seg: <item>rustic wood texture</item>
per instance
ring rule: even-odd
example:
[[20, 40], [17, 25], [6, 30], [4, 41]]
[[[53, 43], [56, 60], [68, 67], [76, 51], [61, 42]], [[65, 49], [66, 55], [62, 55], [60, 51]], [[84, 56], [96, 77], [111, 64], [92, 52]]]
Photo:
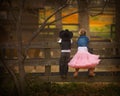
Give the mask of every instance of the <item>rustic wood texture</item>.
[[[27, 59], [25, 61], [25, 69], [27, 73], [33, 73], [35, 72], [49, 74], [52, 72], [59, 72], [59, 65], [60, 49], [59, 44], [56, 43], [58, 42], [54, 42], [44, 41], [46, 42], [32, 43], [32, 44], [29, 49]], [[101, 61], [99, 65], [97, 66], [95, 71], [98, 72], [116, 72], [120, 71], [120, 45], [119, 43], [107, 42], [91, 42], [90, 44], [90, 48], [92, 49], [94, 54], [99, 54], [100, 56]], [[17, 73], [17, 61], [18, 63], [17, 57], [12, 55], [8, 56], [7, 55], [6, 51], [4, 55], [5, 55], [5, 61], [11, 66], [15, 66], [16, 71]], [[8, 48], [13, 51], [17, 47], [11, 44], [7, 44], [7, 42], [5, 45], [1, 45], [1, 48]], [[77, 50], [77, 46], [75, 42], [72, 46], [71, 58], [73, 57]], [[71, 68], [70, 68], [69, 72], [73, 72], [75, 70]], [[85, 72], [88, 70], [79, 70]], [[22, 46], [25, 48], [26, 45]], [[12, 56], [14, 57], [11, 57]]]
[[[61, 81], [69, 82], [67, 81], [73, 82], [77, 82], [81, 81], [88, 82], [101, 81], [109, 82], [107, 81], [113, 82], [113, 81], [117, 82], [120, 81], [119, 74], [120, 76], [120, 43], [110, 42], [104, 41], [91, 41], [89, 45], [91, 49], [93, 54], [99, 54], [101, 60], [100, 64], [96, 67], [95, 71], [96, 73], [96, 77], [94, 78], [89, 78], [87, 75], [87, 70], [85, 70], [81, 69], [79, 75], [81, 76], [77, 79], [74, 79], [72, 75], [74, 70], [75, 69], [69, 68], [68, 79], [66, 80], [62, 80], [59, 75], [59, 66], [60, 48], [58, 42], [57, 44], [58, 34], [59, 30], [63, 27], [61, 23], [63, 22], [57, 20], [57, 23], [52, 25], [56, 26], [56, 28], [50, 28], [50, 26], [47, 22], [45, 26], [46, 28], [42, 30], [41, 31], [37, 36], [31, 43], [28, 49], [27, 57], [25, 61], [25, 72], [29, 74], [30, 73], [34, 76], [38, 76], [38, 78], [42, 81], [50, 81], [63, 82]], [[7, 19], [11, 23], [7, 25], [9, 25], [9, 30], [10, 34], [4, 33], [1, 37], [5, 34], [7, 38], [7, 41], [4, 37], [0, 45], [0, 54], [4, 57], [4, 61], [12, 68], [17, 72], [18, 72], [18, 59], [17, 55], [18, 53], [16, 49], [18, 46], [17, 42], [16, 44], [15, 23], [16, 22], [14, 17], [18, 17], [17, 1], [15, 0], [11, 12], [5, 11], [9, 14], [7, 14]], [[27, 44], [31, 38], [36, 32], [36, 31], [41, 24], [39, 24], [38, 19], [38, 9], [44, 8], [45, 5], [52, 5], [53, 7], [53, 2], [54, 0], [52, 2], [48, 0], [49, 1], [43, 0], [37, 0], [34, 2], [27, 2], [26, 10], [24, 10], [24, 12], [22, 16], [21, 25], [22, 39], [21, 44], [22, 42], [22, 52], [27, 46], [28, 48]], [[85, 28], [89, 30], [88, 28], [89, 22], [85, 20], [89, 20], [87, 11], [86, 13], [83, 12], [79, 19], [83, 23], [75, 24], [64, 24], [67, 25], [78, 26], [79, 28], [82, 24]], [[118, 42], [119, 40], [119, 29], [120, 31], [119, 24], [119, 14], [119, 5], [118, 2], [116, 8], [118, 9], [116, 15], [116, 27], [117, 33], [116, 31], [117, 37]], [[77, 51], [77, 47], [76, 42], [75, 40], [73, 44], [72, 46], [71, 59]], [[62, 2], [57, 0], [59, 6], [64, 4], [66, 0]], [[94, 8], [93, 3], [93, 10], [96, 14], [96, 10], [99, 12], [102, 8], [98, 9]], [[60, 11], [56, 16], [56, 20], [60, 17], [61, 13]], [[109, 11], [113, 13], [113, 12], [110, 7]], [[72, 39], [76, 40], [76, 36]], [[55, 2], [54, 2], [56, 6], [58, 7]], [[13, 11], [14, 14], [10, 13]], [[111, 0], [109, 1], [113, 1], [115, 0]], [[116, 1], [119, 2], [119, 0]]]
[[79, 72], [79, 77], [77, 78], [73, 78], [73, 74], [72, 76], [73, 73], [69, 73], [67, 79], [61, 79], [58, 73], [51, 73], [51, 75], [46, 76], [45, 77], [43, 72], [43, 74], [37, 73], [35, 73], [27, 74], [28, 77], [32, 75], [32, 79], [33, 77], [36, 78], [41, 82], [46, 82], [44, 81], [51, 82], [86, 82], [90, 83], [95, 82], [118, 82], [119, 84], [120, 80], [120, 77], [119, 76], [120, 72], [96, 72], [96, 76], [93, 78], [94, 77], [89, 77], [87, 73], [88, 72]]

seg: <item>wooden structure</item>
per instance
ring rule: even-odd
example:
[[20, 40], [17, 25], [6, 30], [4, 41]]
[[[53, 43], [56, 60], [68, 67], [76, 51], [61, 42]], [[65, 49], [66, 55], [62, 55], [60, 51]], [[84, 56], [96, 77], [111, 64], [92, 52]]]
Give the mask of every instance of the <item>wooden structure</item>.
[[[31, 73], [35, 75], [33, 76], [37, 76], [34, 74], [38, 74], [40, 80], [43, 81], [57, 81], [55, 82], [64, 81], [84, 81], [88, 82], [90, 81], [95, 82], [93, 81], [99, 82], [103, 81], [104, 82], [119, 82], [120, 80], [120, 46], [119, 39], [120, 35], [118, 33], [119, 31], [118, 26], [120, 25], [116, 25], [117, 30], [116, 31], [117, 36], [118, 36], [116, 41], [110, 41], [102, 40], [98, 41], [94, 40], [91, 39], [90, 47], [93, 51], [93, 53], [98, 54], [100, 54], [101, 61], [99, 65], [96, 69], [97, 76], [94, 78], [88, 78], [86, 70], [81, 70], [79, 79], [73, 79], [72, 76], [73, 69], [70, 70], [68, 74], [68, 79], [64, 80], [63, 80], [59, 77], [59, 73], [58, 70], [54, 69], [59, 67], [59, 61], [60, 51], [59, 44], [57, 44], [58, 33], [62, 28], [62, 22], [63, 21], [59, 20], [54, 23], [55, 28], [51, 28], [49, 24], [50, 23], [41, 24], [40, 28], [37, 27], [39, 26], [38, 19], [38, 9], [44, 11], [44, 6], [51, 6], [51, 2], [47, 2], [47, 0], [44, 0], [44, 2], [39, 2], [42, 0], [34, 0], [34, 2], [28, 2], [27, 0], [26, 10], [22, 10], [19, 12], [23, 12], [20, 18], [21, 18], [20, 21], [15, 21], [18, 16], [20, 16], [20, 14], [18, 14], [19, 10], [20, 9], [16, 6], [18, 2], [13, 0], [12, 4], [8, 2], [7, 3], [3, 1], [2, 4], [1, 2], [2, 7], [0, 7], [0, 13], [1, 17], [3, 15], [1, 26], [3, 33], [4, 34], [0, 35], [2, 40], [1, 39], [0, 47], [1, 55], [5, 62], [10, 66], [14, 66], [14, 67], [18, 66], [19, 60], [22, 62], [21, 59], [22, 58], [19, 52], [24, 53], [27, 48], [26, 58], [24, 62], [24, 66], [26, 73]], [[79, 22], [78, 27], [84, 27], [89, 31], [89, 24], [88, 11], [86, 11], [86, 5], [88, 6], [87, 0], [78, 0], [79, 10]], [[113, 8], [120, 5], [115, 5], [115, 4], [114, 0], [108, 0], [108, 7], [109, 7], [105, 14], [111, 10], [111, 6]], [[76, 37], [73, 37], [74, 43], [72, 46], [72, 52], [71, 57], [75, 54], [77, 48], [75, 43]], [[66, 2], [60, 2], [62, 1], [58, 0], [58, 2], [55, 2], [55, 8], [59, 8], [62, 4], [66, 4], [67, 0], [64, 1]], [[59, 11], [55, 16], [56, 19], [59, 19], [61, 16], [61, 11]], [[117, 10], [116, 15], [116, 19], [120, 19], [117, 16], [119, 16], [120, 10]], [[96, 11], [93, 5], [93, 10], [90, 10], [97, 13], [100, 9], [99, 7], [97, 11]], [[72, 1], [67, 4], [72, 4], [73, 0], [69, 0], [67, 1]], [[19, 28], [15, 28], [17, 23]], [[37, 36], [34, 34], [39, 33]], [[30, 68], [32, 69], [28, 71], [29, 67]], [[92, 0], [95, 1], [100, 1], [98, 0]], [[91, 35], [88, 33], [89, 37]], [[35, 35], [37, 37], [34, 39]], [[80, 6], [82, 3], [82, 7]], [[17, 31], [17, 36], [16, 34]]]
[[[80, 72], [80, 76], [78, 79], [74, 79], [72, 75], [73, 69], [70, 69], [68, 75], [68, 79], [64, 80], [67, 81], [87, 81], [91, 80], [94, 82], [104, 81], [105, 82], [118, 82], [120, 81], [119, 74], [120, 67], [119, 63], [120, 61], [120, 57], [119, 52], [120, 54], [120, 48], [117, 46], [120, 46], [120, 44], [110, 42], [92, 42], [90, 45], [90, 46], [93, 50], [93, 53], [98, 54], [100, 54], [101, 61], [99, 65], [96, 68], [96, 72], [97, 76], [93, 78], [95, 79], [88, 78], [87, 71], [88, 70], [81, 70]], [[59, 44], [58, 44], [55, 42], [40, 42], [36, 44], [35, 43], [30, 46], [33, 50], [38, 50], [39, 48], [39, 52], [43, 54], [45, 56], [41, 57], [34, 57], [32, 58], [28, 57], [25, 61], [25, 65], [26, 71], [27, 71], [35, 75], [35, 74], [39, 74], [37, 76], [43, 81], [62, 81], [62, 79], [60, 78], [58, 69], [59, 65], [59, 59], [60, 53]], [[5, 59], [7, 63], [7, 64], [17, 66], [17, 62], [18, 62], [17, 58], [13, 58], [9, 59]], [[10, 44], [6, 44], [7, 48], [14, 49], [14, 47]], [[72, 50], [72, 54], [73, 56], [76, 51], [76, 47], [74, 47]], [[38, 45], [43, 45], [46, 44], [45, 46], [40, 46]], [[72, 45], [75, 46], [77, 45], [75, 44]], [[33, 51], [32, 54], [35, 54]], [[99, 43], [99, 45], [97, 44]]]

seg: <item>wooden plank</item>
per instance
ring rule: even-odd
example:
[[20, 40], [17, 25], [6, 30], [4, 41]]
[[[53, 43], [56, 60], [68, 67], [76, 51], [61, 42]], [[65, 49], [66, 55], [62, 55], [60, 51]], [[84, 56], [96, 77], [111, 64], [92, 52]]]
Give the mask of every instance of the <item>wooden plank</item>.
[[[38, 58], [34, 59], [26, 59], [25, 62], [26, 65], [32, 65], [30, 66], [35, 65], [45, 65], [49, 63], [51, 65], [58, 65], [59, 63], [59, 58], [53, 58], [49, 59], [41, 58], [36, 59]], [[99, 65], [102, 66], [105, 64], [106, 66], [111, 65], [115, 65], [113, 66], [118, 65], [120, 65], [120, 58], [118, 59], [114, 59], [110, 58], [112, 59], [102, 59]], [[9, 59], [4, 60], [9, 64], [16, 64], [17, 63], [17, 59], [11, 59], [13, 60]]]
[[73, 78], [73, 73], [72, 72], [68, 74], [67, 79], [61, 79], [60, 75], [58, 74], [60, 73], [50, 73], [52, 74], [48, 76], [44, 76], [44, 73], [35, 73], [27, 74], [29, 77], [31, 74], [32, 78], [34, 75], [35, 79], [37, 76], [37, 79], [41, 82], [90, 82], [88, 83], [97, 82], [120, 82], [120, 75], [119, 77], [120, 73], [119, 71], [117, 72], [110, 72], [112, 73], [108, 72], [96, 72], [96, 76], [94, 77], [89, 77], [87, 72], [79, 72], [79, 74], [78, 78]]
[[[40, 65], [41, 66], [45, 66], [44, 72], [46, 73], [44, 74], [51, 74], [51, 72], [57, 72], [55, 71], [59, 72], [59, 59], [50, 59], [52, 60], [48, 59], [28, 59], [30, 60], [26, 60], [24, 65], [25, 67], [26, 72], [29, 73], [33, 72], [34, 69], [34, 72], [38, 72], [40, 70], [43, 70], [43, 68], [41, 69]], [[103, 59], [98, 66], [97, 65], [95, 71], [97, 72], [101, 72], [106, 71], [108, 72], [115, 71], [113, 72], [120, 71], [120, 59]], [[16, 69], [17, 72], [18, 66], [18, 61], [16, 60], [7, 60], [6, 63], [10, 66], [11, 66]], [[74, 68], [70, 68], [69, 66], [69, 72], [73, 72], [74, 70]], [[80, 71], [85, 71], [88, 69], [80, 69]], [[28, 69], [26, 68], [31, 67], [31, 70], [27, 71]], [[51, 66], [56, 66], [55, 69]], [[34, 68], [35, 66], [35, 70]], [[39, 67], [39, 70], [38, 69]]]
[[[102, 59], [107, 58], [107, 59], [112, 58], [119, 58], [120, 56], [120, 44], [112, 43], [99, 43], [98, 45], [98, 41], [96, 44], [96, 42], [92, 42], [90, 47], [93, 51], [93, 54], [99, 54]], [[29, 47], [29, 49], [37, 50], [38, 49], [42, 49], [40, 50], [44, 49], [47, 50], [45, 49], [50, 48], [50, 53], [51, 57], [56, 57], [60, 56], [60, 52], [58, 51], [60, 51], [60, 47], [56, 39], [56, 41], [57, 42], [52, 42], [54, 40], [55, 41], [55, 37], [52, 41], [45, 41], [45, 40], [44, 38], [44, 42], [39, 42], [41, 43], [37, 42], [33, 42]], [[0, 47], [2, 48], [1, 50], [2, 52], [2, 49], [11, 49], [15, 50], [18, 45], [16, 43], [12, 44], [14, 43], [7, 43], [5, 44], [1, 44]], [[77, 50], [77, 46], [75, 42], [72, 46], [72, 49], [71, 56], [75, 56], [73, 55], [75, 54]], [[26, 48], [27, 46], [26, 42], [25, 44], [24, 42], [23, 48]], [[35, 53], [31, 53], [34, 55], [35, 55]], [[7, 57], [6, 53], [5, 56]], [[43, 54], [45, 54], [44, 51]], [[13, 58], [12, 56], [11, 58]], [[39, 56], [38, 57], [39, 59]]]
[[[91, 42], [89, 46], [90, 46], [90, 48], [98, 49], [107, 48], [115, 48], [113, 49], [118, 48], [120, 49], [120, 43], [116, 43], [106, 42]], [[32, 48], [30, 47], [35, 48], [47, 48], [45, 47], [53, 49], [59, 48], [59, 43], [58, 45], [57, 41], [52, 41], [54, 42], [48, 41], [43, 41], [45, 42], [41, 41], [39, 42], [32, 42], [31, 46], [29, 47]], [[16, 44], [14, 43], [9, 43], [7, 42], [3, 44], [0, 44], [0, 47], [3, 48], [15, 48], [16, 46]], [[72, 48], [77, 48], [77, 45], [75, 41], [72, 45]], [[23, 48], [26, 47], [26, 44], [23, 44]]]
[[[56, 72], [54, 73], [59, 72], [59, 65], [55, 65], [49, 66], [51, 65], [44, 65], [46, 66], [42, 65], [39, 65], [35, 66], [37, 65], [32, 66], [28, 65], [25, 65], [24, 68], [25, 68], [25, 72], [28, 73], [43, 73], [47, 75]], [[95, 72], [111, 72], [109, 73], [114, 72], [120, 71], [120, 68], [114, 66], [100, 67], [97, 66], [95, 69]], [[18, 70], [18, 66], [16, 65], [17, 66], [10, 65], [9, 64], [10, 68], [12, 66], [12, 67], [15, 71], [16, 73], [20, 72]], [[76, 70], [73, 68], [69, 67], [68, 74], [69, 72], [73, 72]], [[86, 72], [89, 70], [87, 69], [80, 69], [79, 72]]]

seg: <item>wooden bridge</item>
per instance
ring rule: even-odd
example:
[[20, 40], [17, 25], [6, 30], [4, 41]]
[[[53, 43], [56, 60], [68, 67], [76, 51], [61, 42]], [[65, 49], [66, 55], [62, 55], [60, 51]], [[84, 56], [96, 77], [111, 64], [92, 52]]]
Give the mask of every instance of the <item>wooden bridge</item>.
[[[37, 79], [44, 82], [44, 81], [55, 82], [120, 82], [120, 43], [108, 42], [100, 42], [96, 41], [90, 43], [90, 47], [93, 51], [94, 54], [99, 54], [100, 56], [101, 61], [99, 65], [97, 66], [95, 70], [96, 76], [94, 77], [89, 77], [86, 69], [81, 69], [79, 73], [79, 77], [77, 78], [73, 78], [73, 74], [74, 70], [75, 69], [69, 68], [68, 76], [67, 79], [61, 79], [59, 73], [59, 63], [60, 51], [59, 44], [57, 44], [57, 42], [46, 41], [44, 42], [32, 43], [29, 48], [30, 48], [28, 51], [27, 58], [24, 63], [25, 65], [25, 69], [26, 73], [29, 73], [25, 76], [29, 76], [32, 75], [32, 77], [37, 77]], [[11, 56], [7, 56], [7, 51], [9, 51], [14, 50], [12, 51], [12, 55], [15, 50], [15, 49], [17, 45], [9, 44], [6, 43], [6, 44], [0, 46], [2, 51], [1, 52], [4, 53], [6, 63], [14, 68], [16, 68], [16, 72], [18, 72], [17, 69], [17, 61], [18, 63], [17, 57], [13, 56]], [[74, 56], [75, 53], [77, 48], [76, 43], [73, 43], [71, 57]], [[23, 45], [23, 48], [26, 48], [26, 45]], [[3, 51], [7, 48], [6, 52]]]

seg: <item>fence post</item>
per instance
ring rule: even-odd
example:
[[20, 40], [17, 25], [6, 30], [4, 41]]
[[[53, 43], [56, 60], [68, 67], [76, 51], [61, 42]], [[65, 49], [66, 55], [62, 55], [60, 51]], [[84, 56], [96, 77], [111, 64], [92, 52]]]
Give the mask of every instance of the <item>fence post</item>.
[[50, 64], [46, 64], [45, 67], [45, 75], [47, 76], [51, 75], [51, 65]]
[[50, 52], [50, 48], [46, 48], [44, 49], [46, 62], [45, 67], [45, 75], [48, 76], [50, 75], [51, 71], [51, 66], [50, 61], [49, 61], [51, 57]]

